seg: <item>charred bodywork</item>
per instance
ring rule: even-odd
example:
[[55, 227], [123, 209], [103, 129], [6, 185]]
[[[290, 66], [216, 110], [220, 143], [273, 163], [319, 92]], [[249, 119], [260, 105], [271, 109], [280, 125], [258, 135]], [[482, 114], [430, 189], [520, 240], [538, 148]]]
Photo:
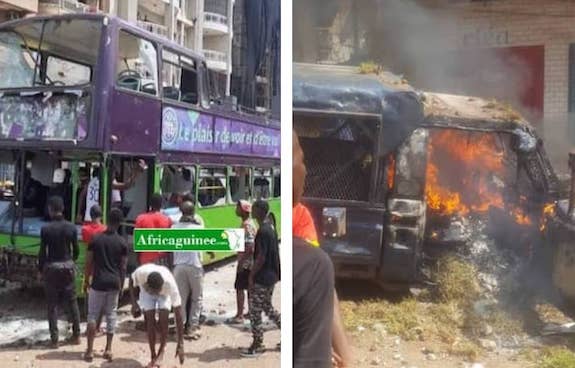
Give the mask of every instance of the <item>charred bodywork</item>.
[[[321, 238], [321, 245], [332, 257], [338, 277], [365, 278], [382, 282], [407, 283], [416, 281], [425, 241], [437, 234], [438, 219], [446, 215], [480, 212], [487, 215], [494, 208], [521, 226], [537, 227], [545, 204], [558, 198], [559, 182], [546, 156], [542, 143], [528, 123], [506, 106], [478, 98], [418, 92], [400, 78], [389, 73], [374, 75], [362, 74], [358, 68], [296, 64], [294, 68], [293, 96], [294, 128], [300, 137], [308, 172], [303, 201], [312, 213]], [[466, 161], [484, 156], [484, 167], [470, 167]], [[449, 170], [439, 165], [443, 158], [453, 159]], [[463, 144], [465, 152], [456, 151]]]

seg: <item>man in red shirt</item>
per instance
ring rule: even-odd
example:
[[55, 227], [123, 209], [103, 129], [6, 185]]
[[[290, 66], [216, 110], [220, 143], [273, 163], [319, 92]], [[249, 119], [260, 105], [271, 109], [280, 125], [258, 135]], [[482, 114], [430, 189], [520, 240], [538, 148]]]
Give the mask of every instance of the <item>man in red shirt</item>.
[[[136, 219], [135, 228], [169, 228], [172, 226], [172, 222], [169, 217], [160, 212], [163, 200], [161, 194], [157, 193], [152, 195], [149, 212], [139, 215]], [[159, 263], [166, 254], [162, 252], [141, 252], [139, 255], [140, 266], [147, 263]]]
[[[102, 224], [102, 210], [99, 205], [95, 205], [90, 208], [90, 216], [92, 220], [91, 222], [84, 223], [81, 230], [82, 241], [87, 245], [91, 242], [94, 236], [105, 231], [107, 227]], [[104, 334], [101, 328], [101, 323], [103, 315], [102, 312], [98, 318], [96, 326], [96, 336], [100, 336]]]
[[106, 228], [106, 226], [102, 224], [102, 210], [99, 205], [95, 205], [90, 208], [90, 214], [92, 221], [84, 224], [81, 229], [82, 241], [88, 244], [96, 234], [104, 232]]

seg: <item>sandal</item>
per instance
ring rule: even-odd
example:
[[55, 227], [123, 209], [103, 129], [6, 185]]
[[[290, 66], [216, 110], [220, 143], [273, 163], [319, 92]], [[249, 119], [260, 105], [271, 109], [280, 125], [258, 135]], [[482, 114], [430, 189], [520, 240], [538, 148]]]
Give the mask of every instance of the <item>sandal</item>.
[[243, 324], [244, 321], [243, 318], [235, 316], [235, 317], [227, 319], [225, 322], [227, 324]]

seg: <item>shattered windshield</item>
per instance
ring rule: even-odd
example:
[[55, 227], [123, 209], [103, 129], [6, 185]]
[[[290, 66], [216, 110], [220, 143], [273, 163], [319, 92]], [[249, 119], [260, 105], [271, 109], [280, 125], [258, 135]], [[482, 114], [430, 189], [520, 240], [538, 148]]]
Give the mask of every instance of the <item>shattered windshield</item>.
[[93, 79], [93, 72], [97, 61], [101, 30], [101, 20], [69, 19], [67, 20], [39, 20], [19, 23], [11, 27], [0, 30], [0, 68], [3, 76], [0, 80], [0, 89], [33, 87], [38, 86], [75, 86], [89, 84]]

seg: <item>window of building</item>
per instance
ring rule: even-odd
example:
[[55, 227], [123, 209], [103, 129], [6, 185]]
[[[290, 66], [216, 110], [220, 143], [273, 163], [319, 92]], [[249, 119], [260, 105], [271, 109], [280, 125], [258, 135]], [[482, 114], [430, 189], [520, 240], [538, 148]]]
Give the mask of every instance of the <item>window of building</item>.
[[200, 180], [198, 188], [198, 203], [200, 207], [217, 206], [226, 205], [226, 196], [227, 192], [226, 183], [227, 176], [226, 175], [226, 168], [201, 168], [200, 173]]
[[163, 95], [166, 99], [188, 103], [196, 105], [198, 102], [198, 86], [197, 69], [195, 61], [187, 57], [179, 55], [167, 50], [163, 50], [163, 64], [162, 68], [163, 78]]
[[152, 95], [157, 95], [158, 91], [158, 77], [157, 54], [156, 48], [153, 43], [124, 31], [120, 32], [116, 75], [118, 87], [125, 89], [142, 92]]

